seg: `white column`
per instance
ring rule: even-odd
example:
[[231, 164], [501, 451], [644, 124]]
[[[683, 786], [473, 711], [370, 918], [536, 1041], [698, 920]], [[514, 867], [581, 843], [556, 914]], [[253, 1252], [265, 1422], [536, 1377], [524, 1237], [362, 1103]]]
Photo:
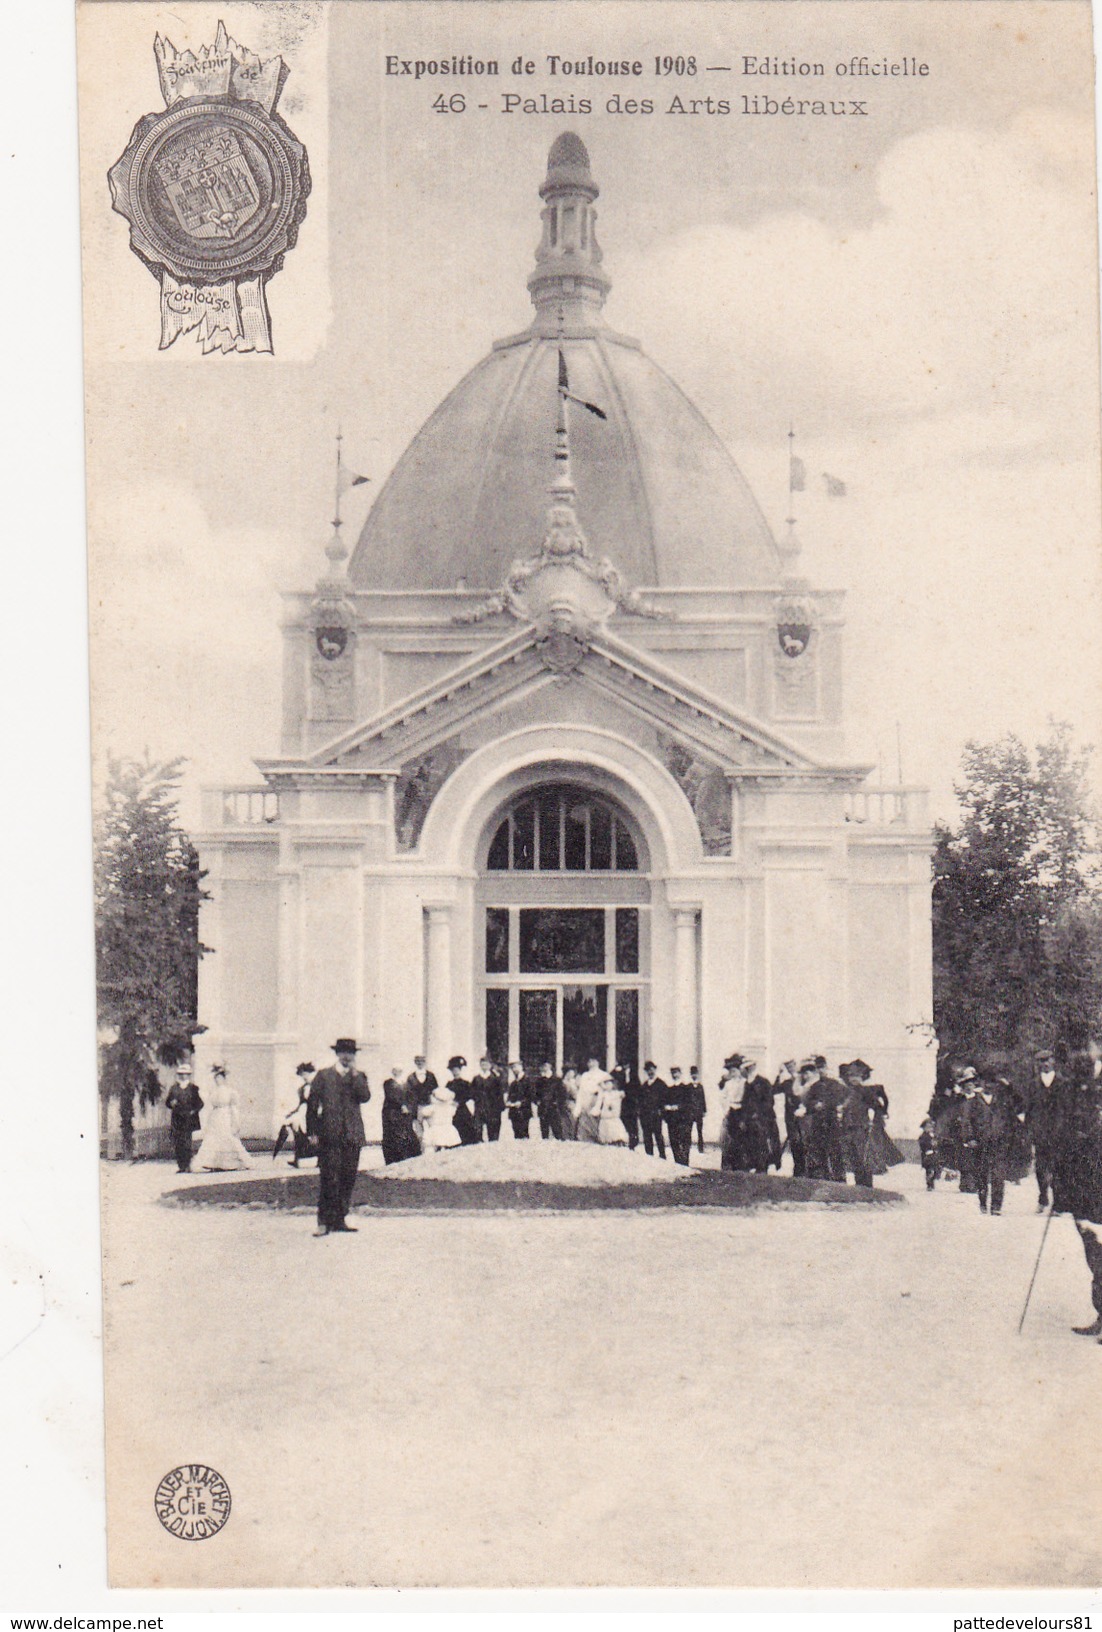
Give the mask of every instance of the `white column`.
[[446, 1061], [451, 1052], [451, 1037], [453, 1022], [451, 992], [451, 907], [443, 905], [427, 906], [426, 982], [426, 1026], [425, 1053], [429, 1067], [442, 1077]]
[[280, 852], [277, 873], [279, 897], [277, 1032], [283, 1037], [293, 1036], [298, 1043], [298, 995], [300, 979], [299, 959], [301, 898], [301, 873], [291, 840], [285, 831], [280, 836]]
[[686, 1074], [690, 1066], [697, 1063], [698, 1010], [697, 979], [697, 913], [693, 908], [675, 908], [674, 913], [674, 1059], [671, 1063], [679, 1065]]

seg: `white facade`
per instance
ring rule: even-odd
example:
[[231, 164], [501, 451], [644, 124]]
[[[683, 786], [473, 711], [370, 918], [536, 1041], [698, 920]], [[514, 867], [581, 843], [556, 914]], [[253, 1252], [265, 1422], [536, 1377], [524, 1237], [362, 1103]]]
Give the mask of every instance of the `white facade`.
[[[210, 893], [199, 933], [215, 953], [200, 964], [201, 1055], [227, 1059], [241, 1096], [245, 1134], [268, 1136], [291, 1101], [296, 1061], [325, 1062], [336, 1035], [356, 1034], [372, 1084], [422, 1051], [439, 1073], [449, 1055], [552, 1053], [560, 1067], [582, 1048], [701, 1069], [714, 1085], [724, 1056], [738, 1047], [767, 1067], [814, 1050], [836, 1063], [859, 1053], [889, 1089], [897, 1134], [915, 1136], [933, 1081], [929, 833], [922, 790], [866, 788], [866, 768], [843, 759], [842, 597], [799, 580], [795, 541], [776, 546], [741, 479], [699, 417], [678, 393], [679, 435], [652, 402], [677, 389], [602, 323], [608, 280], [599, 272], [588, 161], [575, 137], [551, 149], [532, 329], [497, 347], [434, 415], [379, 496], [350, 569], [337, 532], [318, 590], [286, 598], [283, 755], [262, 762], [259, 788], [207, 791], [200, 851]], [[591, 524], [620, 480], [635, 510], [609, 547]], [[424, 437], [451, 448], [456, 513], [441, 513], [439, 459], [418, 456]], [[562, 243], [571, 202], [586, 207], [585, 243]], [[547, 518], [525, 536], [514, 536], [533, 501]], [[504, 406], [487, 385], [511, 370]], [[369, 1135], [378, 1130], [378, 1091], [366, 1115]], [[572, 392], [605, 408], [601, 424]], [[404, 559], [410, 583], [393, 586]]]

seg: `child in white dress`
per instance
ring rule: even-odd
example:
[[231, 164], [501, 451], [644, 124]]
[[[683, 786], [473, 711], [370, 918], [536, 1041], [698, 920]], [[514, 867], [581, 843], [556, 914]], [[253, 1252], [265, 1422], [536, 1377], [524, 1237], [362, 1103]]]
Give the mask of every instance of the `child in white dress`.
[[461, 1143], [460, 1137], [454, 1125], [455, 1095], [444, 1085], [437, 1085], [422, 1113], [422, 1150], [425, 1155], [438, 1149], [455, 1147]]
[[621, 1117], [621, 1112], [624, 1094], [611, 1077], [607, 1077], [602, 1086], [595, 1110], [598, 1120], [598, 1142], [607, 1145], [624, 1145], [628, 1143], [627, 1131]]

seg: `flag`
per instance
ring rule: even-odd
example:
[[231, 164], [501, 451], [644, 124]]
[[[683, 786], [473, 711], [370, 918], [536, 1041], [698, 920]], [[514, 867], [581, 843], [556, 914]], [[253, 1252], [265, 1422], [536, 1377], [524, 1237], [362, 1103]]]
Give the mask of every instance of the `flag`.
[[793, 454], [790, 458], [790, 476], [789, 489], [791, 493], [804, 492], [806, 487], [806, 468], [803, 460]]
[[342, 465], [339, 470], [338, 481], [338, 491], [342, 495], [352, 488], [369, 482], [371, 478], [357, 474]]
[[568, 374], [564, 355], [560, 347], [558, 354], [558, 388], [564, 398], [586, 408], [591, 413], [603, 421], [608, 419], [606, 413], [594, 403], [570, 393]]
[[831, 497], [844, 497], [847, 493], [847, 487], [844, 481], [824, 472], [823, 479], [827, 495]]

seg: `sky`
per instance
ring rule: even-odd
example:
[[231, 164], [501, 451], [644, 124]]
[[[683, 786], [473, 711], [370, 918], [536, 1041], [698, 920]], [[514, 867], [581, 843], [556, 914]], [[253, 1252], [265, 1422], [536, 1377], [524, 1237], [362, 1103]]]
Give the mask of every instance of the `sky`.
[[[948, 817], [963, 743], [1013, 730], [1033, 742], [1055, 715], [1092, 740], [1102, 688], [1097, 301], [1089, 12], [1078, 3], [824, 0], [810, 5], [681, 5], [674, 14], [647, 4], [454, 6], [90, 5], [81, 17], [82, 141], [94, 699], [97, 749], [188, 756], [187, 816], [199, 782], [255, 781], [252, 760], [278, 748], [281, 589], [311, 585], [323, 564], [337, 423], [349, 461], [379, 485], [420, 424], [495, 338], [523, 329], [547, 148], [562, 128], [575, 128], [591, 150], [613, 328], [635, 335], [708, 417], [745, 473], [776, 532], [787, 514], [787, 431], [793, 425], [810, 484], [795, 503], [807, 574], [817, 585], [847, 589], [848, 752], [894, 779], [931, 786], [934, 814]], [[255, 51], [282, 51], [291, 68], [280, 109], [309, 150], [314, 186], [299, 243], [269, 287], [276, 358], [203, 359], [186, 339], [157, 354], [157, 284], [128, 248], [126, 224], [109, 210], [104, 179], [138, 117], [160, 105], [151, 42], [159, 28], [180, 48], [204, 44], [218, 19]], [[384, 75], [386, 54], [413, 59], [454, 53], [538, 62], [522, 93], [590, 95], [592, 115], [503, 114], [498, 103], [517, 81], [448, 81], [490, 103], [488, 111], [433, 112], [440, 83]], [[868, 118], [826, 119], [666, 114], [673, 96], [809, 95], [806, 81], [739, 73], [745, 54], [824, 62], [829, 95], [867, 100]], [[630, 84], [657, 105], [653, 116], [607, 114], [604, 101], [625, 82], [552, 79], [542, 69], [546, 52], [621, 58], [681, 50], [733, 73]], [[855, 55], [928, 63], [928, 76], [854, 82], [832, 71]], [[367, 508], [361, 488], [347, 502], [351, 533]], [[823, 472], [845, 481], [846, 497], [827, 497]]]

